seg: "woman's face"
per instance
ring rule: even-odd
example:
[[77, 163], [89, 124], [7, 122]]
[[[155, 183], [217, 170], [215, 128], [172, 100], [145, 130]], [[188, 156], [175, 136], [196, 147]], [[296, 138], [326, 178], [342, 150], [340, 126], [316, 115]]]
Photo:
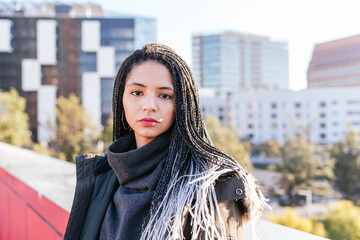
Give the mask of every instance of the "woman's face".
[[134, 66], [128, 75], [125, 84], [123, 99], [123, 105], [126, 119], [135, 134], [136, 142], [138, 148], [146, 144], [154, 139], [161, 134], [168, 130], [173, 124], [175, 115], [174, 90], [173, 78], [167, 67], [160, 63], [155, 61], [147, 61], [139, 65]]

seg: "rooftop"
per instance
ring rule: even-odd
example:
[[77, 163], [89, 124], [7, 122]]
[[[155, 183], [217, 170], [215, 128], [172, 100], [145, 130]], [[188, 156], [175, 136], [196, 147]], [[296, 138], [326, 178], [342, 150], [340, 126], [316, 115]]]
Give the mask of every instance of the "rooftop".
[[88, 3], [89, 4], [66, 4], [58, 2], [56, 3], [51, 3], [47, 2], [41, 3], [23, 2], [25, 3], [17, 2], [11, 2], [9, 3], [0, 3], [0, 16], [23, 17], [66, 17], [79, 18], [84, 17], [88, 18], [93, 17], [105, 17], [105, 13], [100, 5]]
[[[0, 212], [9, 212], [9, 208], [14, 208], [7, 199], [12, 199], [14, 190], [16, 190], [16, 197], [20, 198], [20, 202], [24, 202], [29, 209], [21, 213], [21, 207], [12, 211], [16, 211], [16, 216], [10, 211], [5, 220], [7, 228], [0, 229], [0, 236], [19, 236], [19, 233], [8, 233], [3, 231], [10, 231], [16, 229], [8, 225], [22, 219], [27, 225], [32, 224], [28, 222], [36, 219], [45, 222], [41, 227], [37, 226], [37, 235], [44, 239], [47, 235], [41, 232], [45, 228], [50, 226], [52, 230], [56, 229], [54, 234], [58, 237], [62, 237], [66, 226], [68, 216], [57, 217], [53, 215], [61, 212], [52, 207], [50, 212], [50, 206], [45, 207], [41, 204], [37, 204], [36, 201], [42, 201], [42, 195], [66, 211], [70, 212], [75, 189], [76, 174], [75, 165], [61, 160], [45, 156], [26, 149], [20, 148], [0, 142], [0, 196], [5, 196], [5, 202], [4, 198], [0, 198]], [[290, 239], [295, 240], [318, 240], [325, 239], [320, 237], [270, 222], [262, 220], [256, 226], [256, 232], [259, 238], [263, 240], [286, 240]], [[26, 202], [29, 198], [22, 190], [26, 188], [20, 186], [16, 179], [20, 180], [24, 186], [26, 185], [33, 189], [37, 194], [37, 198], [32, 195], [30, 201]], [[244, 230], [244, 237], [249, 240], [254, 239], [252, 235], [252, 229], [250, 225], [245, 225]], [[34, 211], [40, 218], [37, 217], [29, 220], [30, 211]], [[33, 231], [30, 227], [24, 227], [28, 231]], [[28, 214], [27, 219], [20, 214]], [[21, 236], [26, 236], [30, 233], [25, 232]], [[7, 175], [11, 175], [8, 179], [4, 179]], [[4, 206], [4, 202], [11, 206]], [[0, 217], [0, 224], [3, 222]], [[17, 187], [11, 186], [17, 184]], [[20, 218], [15, 221], [14, 218]]]

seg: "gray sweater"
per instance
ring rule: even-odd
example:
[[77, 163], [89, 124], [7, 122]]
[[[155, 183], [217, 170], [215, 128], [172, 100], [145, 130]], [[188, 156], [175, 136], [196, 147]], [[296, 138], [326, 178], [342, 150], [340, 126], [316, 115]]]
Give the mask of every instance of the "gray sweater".
[[160, 177], [168, 152], [170, 135], [171, 131], [167, 131], [149, 143], [137, 149], [134, 134], [132, 133], [120, 138], [109, 146], [107, 153], [109, 164], [114, 171], [120, 184], [114, 195], [113, 199], [109, 205], [100, 232], [100, 239], [121, 239], [136, 240], [140, 239], [143, 228], [146, 224], [151, 205], [151, 201], [153, 197], [155, 189]]

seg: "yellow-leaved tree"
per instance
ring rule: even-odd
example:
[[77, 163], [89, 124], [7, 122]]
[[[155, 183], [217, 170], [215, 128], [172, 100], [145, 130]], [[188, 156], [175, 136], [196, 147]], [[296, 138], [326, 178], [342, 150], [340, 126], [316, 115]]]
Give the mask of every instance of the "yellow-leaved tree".
[[76, 155], [88, 153], [98, 153], [96, 146], [99, 138], [100, 132], [98, 128], [93, 122], [91, 118], [80, 104], [79, 99], [74, 94], [70, 94], [68, 98], [62, 96], [58, 98], [56, 108], [56, 119], [55, 134], [56, 136], [50, 145], [56, 152], [58, 157], [70, 162], [74, 162]]
[[0, 141], [2, 141], [13, 145], [22, 147], [31, 144], [31, 133], [29, 129], [29, 125], [28, 120], [29, 119], [28, 115], [25, 111], [26, 106], [26, 102], [25, 98], [21, 97], [15, 89], [11, 88], [8, 92], [0, 90]]
[[293, 208], [289, 207], [288, 206], [286, 212], [284, 215], [278, 216], [273, 216], [275, 215], [270, 216], [268, 220], [272, 222], [286, 226], [292, 228], [313, 234], [324, 237], [327, 237], [327, 233], [326, 231], [323, 223], [314, 219], [309, 218], [297, 215], [293, 210]]
[[346, 200], [341, 200], [337, 205], [331, 212], [324, 217], [323, 221], [329, 238], [332, 239], [360, 240], [360, 207], [355, 206], [353, 202]]
[[239, 142], [240, 137], [238, 131], [232, 127], [228, 128], [221, 124], [219, 120], [215, 117], [207, 116], [205, 118], [206, 128], [209, 135], [215, 147], [226, 153], [231, 156], [235, 159], [250, 172], [253, 168], [253, 167], [250, 161], [250, 148], [251, 146], [249, 142]]

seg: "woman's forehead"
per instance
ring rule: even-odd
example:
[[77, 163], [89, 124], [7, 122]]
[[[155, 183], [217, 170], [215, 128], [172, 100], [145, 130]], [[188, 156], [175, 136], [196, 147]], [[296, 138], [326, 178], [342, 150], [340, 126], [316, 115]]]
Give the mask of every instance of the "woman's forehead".
[[163, 64], [156, 61], [148, 61], [134, 66], [128, 75], [125, 82], [126, 86], [134, 85], [138, 85], [151, 86], [155, 85], [174, 88], [173, 77], [167, 67]]

